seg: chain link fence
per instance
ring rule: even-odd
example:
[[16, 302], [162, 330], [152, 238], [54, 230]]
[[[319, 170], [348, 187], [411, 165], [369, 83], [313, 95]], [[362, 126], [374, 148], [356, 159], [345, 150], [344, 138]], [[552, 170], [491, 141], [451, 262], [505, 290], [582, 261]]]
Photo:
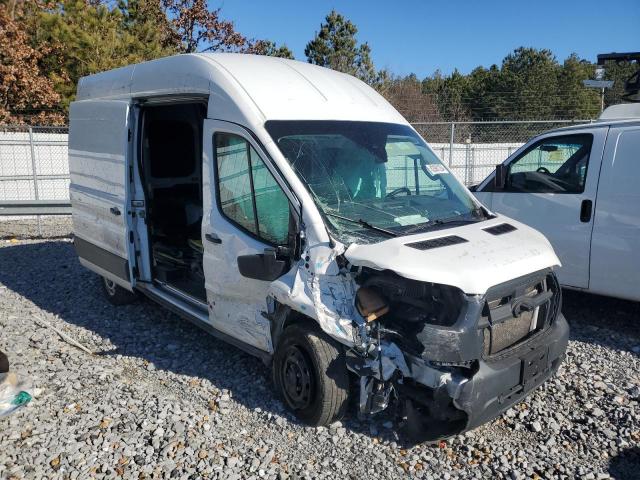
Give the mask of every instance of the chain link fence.
[[[22, 126], [0, 125], [0, 205], [3, 201], [24, 200], [69, 200], [69, 171], [67, 146], [68, 128], [57, 126]], [[71, 223], [69, 218], [61, 218], [41, 216], [33, 217], [0, 217], [0, 238], [25, 237], [49, 237], [70, 235]]]
[[496, 165], [502, 162], [531, 138], [546, 131], [576, 124], [589, 123], [593, 120], [551, 120], [549, 121], [515, 121], [511, 122], [501, 121], [477, 122], [421, 122], [412, 124], [417, 131], [421, 134], [456, 177], [467, 185], [477, 184], [483, 180], [494, 170]]
[[[574, 124], [591, 122], [591, 120], [552, 120], [548, 121], [440, 122], [421, 122], [413, 123], [414, 128], [424, 137], [444, 163], [466, 185], [478, 184], [495, 169], [495, 165], [500, 163], [532, 137], [545, 131]], [[67, 145], [68, 127], [0, 126], [0, 202], [15, 200], [69, 200], [69, 171]], [[0, 217], [0, 238], [68, 235], [71, 231], [70, 218], [42, 217]]]

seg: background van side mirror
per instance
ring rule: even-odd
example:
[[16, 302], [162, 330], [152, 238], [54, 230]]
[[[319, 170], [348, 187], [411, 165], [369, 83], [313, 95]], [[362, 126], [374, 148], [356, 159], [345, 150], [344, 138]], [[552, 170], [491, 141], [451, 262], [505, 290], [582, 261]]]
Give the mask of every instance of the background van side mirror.
[[494, 180], [494, 191], [501, 191], [505, 189], [508, 171], [508, 167], [503, 164], [496, 165]]

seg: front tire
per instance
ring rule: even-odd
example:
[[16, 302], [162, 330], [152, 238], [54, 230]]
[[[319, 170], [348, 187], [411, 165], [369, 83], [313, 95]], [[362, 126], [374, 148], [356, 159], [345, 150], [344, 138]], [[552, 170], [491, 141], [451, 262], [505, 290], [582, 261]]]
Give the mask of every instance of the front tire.
[[132, 303], [137, 300], [137, 295], [133, 292], [131, 292], [119, 286], [112, 280], [102, 277], [101, 280], [103, 291], [108, 301], [113, 304], [118, 306]]
[[318, 328], [306, 324], [289, 326], [282, 334], [274, 355], [273, 374], [276, 387], [286, 406], [303, 422], [312, 426], [327, 425], [343, 417], [348, 404], [349, 379], [342, 347]]

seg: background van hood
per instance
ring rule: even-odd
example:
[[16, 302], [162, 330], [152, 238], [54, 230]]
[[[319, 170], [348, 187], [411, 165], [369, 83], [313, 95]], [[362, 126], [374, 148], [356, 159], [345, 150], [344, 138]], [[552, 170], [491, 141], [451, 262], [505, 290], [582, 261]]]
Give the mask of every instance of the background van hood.
[[[541, 233], [530, 227], [504, 216], [498, 216], [492, 220], [413, 235], [394, 238], [370, 245], [351, 244], [344, 253], [348, 261], [354, 265], [380, 270], [390, 270], [405, 278], [454, 286], [459, 288], [467, 294], [484, 294], [491, 287], [515, 278], [546, 268], [560, 266], [560, 262], [548, 240]], [[406, 245], [412, 243], [454, 235], [463, 238], [466, 242], [423, 250]], [[487, 232], [486, 228], [506, 223], [516, 228], [512, 231], [497, 235]]]

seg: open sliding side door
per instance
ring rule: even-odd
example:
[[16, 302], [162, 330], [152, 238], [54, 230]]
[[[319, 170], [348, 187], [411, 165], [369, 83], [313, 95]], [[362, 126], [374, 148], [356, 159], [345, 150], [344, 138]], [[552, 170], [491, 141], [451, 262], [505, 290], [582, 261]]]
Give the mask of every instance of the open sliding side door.
[[69, 152], [70, 186], [75, 247], [81, 262], [84, 266], [128, 289], [132, 290], [132, 245], [130, 237], [130, 216], [128, 201], [130, 184], [128, 163], [132, 157], [131, 111], [128, 101], [107, 100], [87, 100], [72, 103], [70, 109]]

